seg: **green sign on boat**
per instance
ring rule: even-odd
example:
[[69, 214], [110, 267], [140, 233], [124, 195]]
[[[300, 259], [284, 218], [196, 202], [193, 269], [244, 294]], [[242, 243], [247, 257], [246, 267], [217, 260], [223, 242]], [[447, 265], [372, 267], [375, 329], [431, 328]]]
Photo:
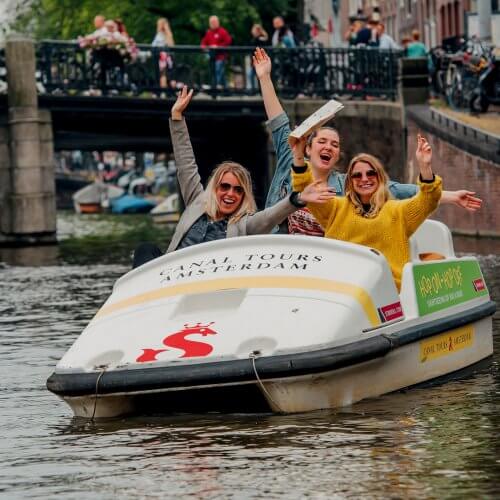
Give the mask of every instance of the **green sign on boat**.
[[489, 293], [488, 292], [478, 262], [474, 260], [444, 262], [415, 265], [413, 271], [419, 313], [421, 316], [445, 309]]

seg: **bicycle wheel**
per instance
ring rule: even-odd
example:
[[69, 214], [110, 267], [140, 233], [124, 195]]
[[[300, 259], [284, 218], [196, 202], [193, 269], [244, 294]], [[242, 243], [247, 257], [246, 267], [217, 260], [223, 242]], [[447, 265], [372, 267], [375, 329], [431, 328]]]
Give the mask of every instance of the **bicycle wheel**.
[[448, 91], [447, 100], [450, 107], [456, 110], [459, 110], [464, 107], [463, 81], [460, 73], [455, 73], [451, 86]]
[[469, 102], [469, 108], [471, 112], [476, 113], [485, 113], [488, 109], [489, 105], [489, 101], [487, 97], [480, 90], [473, 93], [471, 98]]

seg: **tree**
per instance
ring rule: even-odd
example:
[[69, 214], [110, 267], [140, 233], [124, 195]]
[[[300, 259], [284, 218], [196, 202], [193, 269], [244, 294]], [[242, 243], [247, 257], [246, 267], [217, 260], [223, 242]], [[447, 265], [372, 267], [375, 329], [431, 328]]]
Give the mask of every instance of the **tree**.
[[181, 0], [105, 0], [35, 0], [29, 12], [17, 20], [16, 28], [31, 26], [28, 30], [33, 31], [36, 38], [64, 39], [68, 40], [93, 31], [93, 18], [99, 13], [110, 19], [121, 18], [124, 22], [130, 35], [139, 43], [150, 43], [155, 34], [157, 17], [165, 17], [169, 19], [177, 44], [198, 44], [207, 28], [208, 17], [213, 14], [218, 15], [222, 24], [233, 36], [234, 44], [244, 45], [249, 41], [251, 25], [255, 22], [261, 22], [268, 31], [272, 31], [271, 20], [274, 15], [282, 15], [293, 24], [296, 13], [296, 1], [287, 0]]

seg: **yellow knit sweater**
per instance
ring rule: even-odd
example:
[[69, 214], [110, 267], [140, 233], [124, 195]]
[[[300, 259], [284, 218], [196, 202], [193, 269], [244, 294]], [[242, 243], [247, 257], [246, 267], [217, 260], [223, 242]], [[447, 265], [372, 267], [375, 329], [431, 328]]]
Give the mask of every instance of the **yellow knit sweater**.
[[[356, 243], [377, 249], [385, 256], [389, 264], [398, 289], [400, 289], [402, 269], [405, 263], [409, 261], [410, 256], [409, 247], [409, 238], [432, 212], [437, 208], [442, 193], [442, 179], [436, 175], [434, 181], [430, 183], [419, 182], [420, 190], [414, 197], [404, 200], [388, 200], [375, 218], [367, 218], [356, 214], [354, 206], [347, 197], [336, 197], [324, 204], [310, 203], [307, 206], [325, 231], [325, 237]], [[301, 191], [314, 180], [309, 166], [306, 172], [298, 174], [292, 171], [293, 191]]]

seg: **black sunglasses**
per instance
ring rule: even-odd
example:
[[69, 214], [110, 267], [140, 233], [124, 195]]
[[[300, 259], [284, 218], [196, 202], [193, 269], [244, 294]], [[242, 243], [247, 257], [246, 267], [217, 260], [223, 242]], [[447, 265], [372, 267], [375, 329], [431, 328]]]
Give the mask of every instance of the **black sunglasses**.
[[227, 192], [231, 190], [231, 187], [234, 191], [234, 192], [240, 195], [244, 193], [244, 190], [242, 186], [238, 185], [233, 185], [229, 183], [219, 183], [219, 187], [223, 192]]
[[[365, 172], [366, 177], [369, 178], [375, 177], [378, 175], [376, 171], [374, 170], [369, 170]], [[361, 179], [363, 175], [364, 174], [360, 172], [356, 172], [351, 174], [351, 178], [356, 179]]]

